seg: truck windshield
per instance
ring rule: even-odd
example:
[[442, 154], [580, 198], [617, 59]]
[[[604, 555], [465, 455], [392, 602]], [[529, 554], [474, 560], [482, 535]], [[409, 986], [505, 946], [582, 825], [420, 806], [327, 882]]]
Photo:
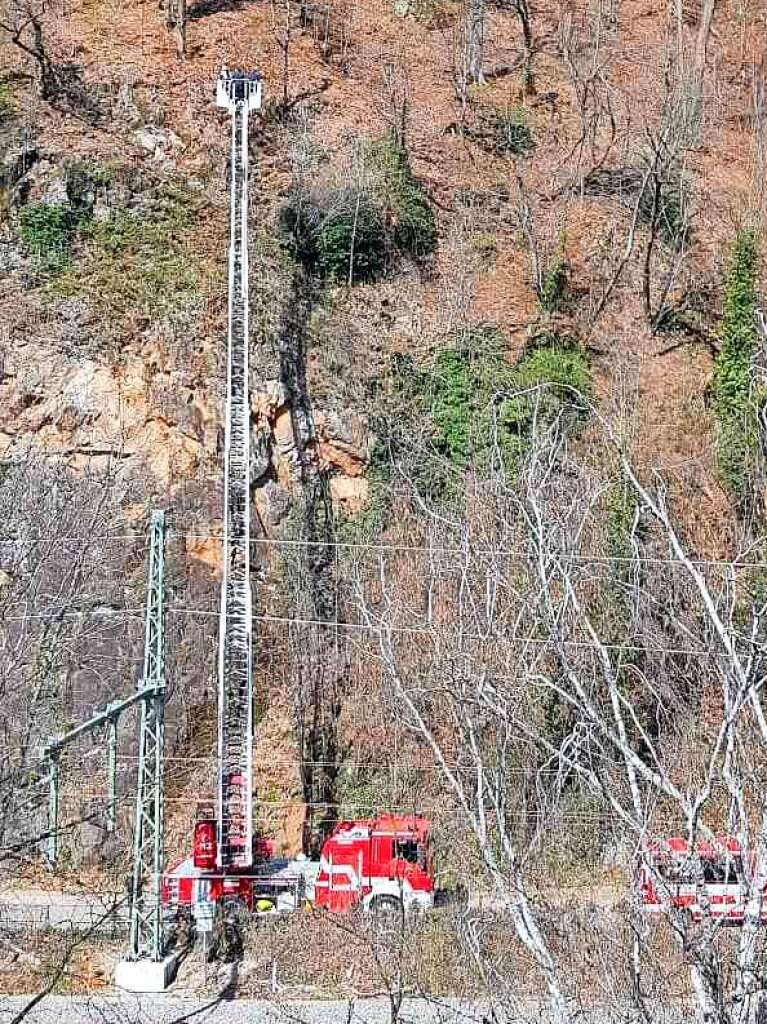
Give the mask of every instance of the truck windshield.
[[397, 840], [395, 843], [395, 857], [403, 859], [411, 863], [416, 864], [421, 863], [419, 844], [414, 840], [406, 839], [408, 840]]
[[684, 861], [674, 860], [658, 863], [656, 867], [659, 876], [666, 881], [675, 884], [695, 884], [697, 877], [702, 877], [703, 884], [724, 884], [733, 885], [738, 883], [743, 874], [742, 862], [740, 857], [725, 859], [718, 859], [702, 858], [700, 876], [696, 871], [694, 866]]

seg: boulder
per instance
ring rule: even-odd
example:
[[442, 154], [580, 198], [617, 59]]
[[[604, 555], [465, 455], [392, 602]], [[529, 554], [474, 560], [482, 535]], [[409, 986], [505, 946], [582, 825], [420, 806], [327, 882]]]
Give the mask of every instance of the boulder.
[[367, 479], [360, 477], [351, 478], [343, 476], [333, 476], [330, 481], [330, 492], [333, 503], [342, 506], [347, 513], [354, 514], [361, 511], [367, 503], [369, 492], [369, 485]]
[[350, 409], [346, 409], [340, 412], [322, 412], [317, 414], [316, 423], [319, 455], [324, 462], [350, 477], [357, 477], [361, 475], [367, 462], [367, 429], [365, 419]]
[[149, 154], [156, 158], [161, 157], [170, 150], [179, 150], [184, 148], [182, 140], [170, 130], [152, 126], [147, 126], [136, 130], [133, 134], [134, 141]]
[[0, 139], [0, 190], [9, 190], [15, 187], [18, 183], [38, 161], [39, 154], [36, 146], [27, 132], [20, 131]]

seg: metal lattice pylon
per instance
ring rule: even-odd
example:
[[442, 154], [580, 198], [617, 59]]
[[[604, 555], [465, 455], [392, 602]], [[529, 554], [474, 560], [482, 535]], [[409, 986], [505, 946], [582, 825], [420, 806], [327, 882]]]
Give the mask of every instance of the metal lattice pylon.
[[161, 960], [163, 951], [160, 885], [163, 866], [163, 813], [165, 650], [164, 623], [164, 578], [165, 512], [156, 510], [151, 515], [143, 677], [139, 685], [154, 689], [154, 695], [143, 701], [141, 707], [139, 743], [139, 755], [130, 918], [130, 959]]

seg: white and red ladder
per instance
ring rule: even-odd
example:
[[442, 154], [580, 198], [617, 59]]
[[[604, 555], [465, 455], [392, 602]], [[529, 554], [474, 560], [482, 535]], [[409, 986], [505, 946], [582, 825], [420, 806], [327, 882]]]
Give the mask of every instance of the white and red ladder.
[[217, 81], [217, 105], [229, 110], [232, 116], [231, 151], [229, 277], [223, 543], [218, 662], [218, 723], [217, 864], [222, 869], [249, 867], [252, 863], [252, 762], [253, 756], [252, 599], [250, 580], [250, 433], [248, 346], [248, 121], [250, 112], [262, 108], [262, 81], [257, 74], [224, 70]]

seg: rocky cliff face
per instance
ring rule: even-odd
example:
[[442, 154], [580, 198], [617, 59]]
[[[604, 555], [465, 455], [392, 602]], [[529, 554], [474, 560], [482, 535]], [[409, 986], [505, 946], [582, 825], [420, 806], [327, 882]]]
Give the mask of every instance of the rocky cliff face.
[[[379, 136], [404, 116], [413, 166], [432, 191], [441, 240], [428, 275], [400, 271], [377, 285], [326, 297], [306, 354], [316, 435], [315, 456], [330, 471], [333, 500], [352, 513], [365, 503], [367, 388], [394, 352], [433, 353], [457, 324], [492, 320], [503, 332], [512, 359], [535, 331], [571, 332], [592, 348], [597, 377], [612, 394], [622, 379], [636, 398], [639, 457], [684, 469], [707, 504], [706, 519], [724, 511], [708, 463], [709, 437], [702, 399], [712, 361], [694, 331], [668, 339], [645, 327], [641, 310], [642, 244], [637, 245], [597, 325], [588, 320], [620, 260], [631, 204], [614, 196], [603, 167], [642, 165], [642, 122], [657, 133], [670, 110], [661, 70], [666, 59], [682, 64], [699, 43], [696, 18], [684, 21], [673, 56], [668, 28], [659, 12], [628, 0], [609, 24], [584, 5], [542, 5], [535, 13], [534, 36], [542, 42], [532, 90], [522, 92], [513, 69], [520, 52], [519, 25], [511, 13], [490, 4], [485, 40], [486, 84], [456, 100], [461, 5], [360, 3], [352, 15], [333, 13], [341, 52], [320, 47], [313, 23], [290, 23], [287, 92], [295, 119], [278, 117], [285, 32], [261, 4], [191, 15], [188, 59], [180, 63], [159, 21], [139, 4], [113, 24], [91, 3], [70, 16], [65, 32], [53, 18], [46, 28], [52, 53], [77, 70], [56, 106], [38, 99], [33, 79], [10, 77], [0, 184], [6, 213], [0, 256], [2, 266], [3, 444], [32, 442], [83, 458], [142, 458], [160, 487], [179, 487], [189, 474], [214, 472], [217, 430], [224, 296], [226, 131], [209, 100], [219, 55], [263, 69], [271, 92], [266, 122], [253, 142], [259, 168], [253, 196], [254, 250], [268, 249], [265, 265], [272, 270], [277, 211], [301, 174], [337, 181], [368, 172], [354, 155], [354, 139]], [[729, 226], [754, 204], [750, 88], [763, 18], [749, 20], [748, 46], [735, 14], [719, 11], [708, 44], [699, 135], [679, 148], [692, 227], [684, 253], [661, 259], [653, 289], [672, 275], [671, 298], [705, 321], [703, 334], [712, 339]], [[273, 466], [258, 473], [264, 522], [276, 525], [285, 512], [295, 437], [279, 359], [269, 354], [270, 328], [257, 325], [254, 400], [257, 435]], [[53, 275], [41, 272], [30, 241], [19, 237], [19, 213], [30, 205], [71, 206], [87, 207], [92, 227], [70, 230], [71, 267]], [[159, 241], [104, 237], [126, 209], [143, 218], [159, 183], [174, 183], [193, 198], [185, 223], [174, 223], [176, 263], [164, 259]], [[541, 317], [533, 277], [551, 265], [563, 240], [572, 300], [557, 321]], [[525, 143], [519, 154], [506, 152], [494, 133], [504, 112], [519, 120]], [[291, 301], [285, 290], [263, 281], [263, 307]], [[591, 99], [582, 88], [589, 58], [600, 70]], [[175, 279], [172, 302], [156, 294], [158, 278]], [[32, 71], [5, 41], [10, 66]], [[71, 164], [91, 168], [74, 188]], [[126, 263], [153, 263], [134, 280]], [[570, 187], [574, 159], [585, 187]], [[380, 47], [395, 57], [380, 69]]]
[[[486, 430], [499, 386], [541, 381], [540, 359], [549, 378], [573, 367], [642, 469], [660, 469], [694, 548], [705, 556], [726, 556], [738, 520], [714, 465], [710, 387], [720, 339], [728, 251], [740, 226], [764, 227], [766, 13], [759, 5], [718, 5], [709, 35], [696, 4], [679, 6], [677, 20], [647, 1], [535, 3], [530, 47], [513, 4], [487, 3], [480, 72], [472, 79], [465, 6], [460, 0], [365, 0], [327, 5], [322, 25], [301, 3], [191, 3], [185, 61], [148, 1], [113, 7], [87, 0], [62, 19], [52, 3], [44, 37], [63, 74], [54, 100], [41, 98], [34, 66], [0, 33], [0, 53], [9, 70], [0, 87], [0, 459], [32, 449], [61, 458], [76, 470], [119, 466], [135, 483], [124, 514], [135, 523], [156, 500], [175, 507], [187, 559], [210, 586], [218, 569], [226, 283], [228, 127], [212, 103], [212, 85], [221, 64], [261, 68], [267, 83], [268, 104], [253, 134], [251, 330], [254, 535], [325, 551], [337, 542], [339, 522], [369, 531], [388, 441], [406, 451], [415, 478], [430, 451], [460, 479], [472, 430]], [[296, 779], [291, 716], [313, 685], [333, 690], [328, 716], [338, 722], [350, 671], [336, 648], [270, 621], [261, 634], [261, 679], [271, 702], [262, 734], [287, 751], [280, 794], [321, 793], [326, 780]], [[317, 622], [338, 598], [326, 558], [292, 564], [276, 543], [257, 569], [264, 608]], [[396, 515], [381, 504], [374, 541], [397, 535]], [[337, 735], [305, 741], [331, 753], [334, 771], [344, 748]], [[211, 703], [198, 673], [189, 705]]]
[[[79, 166], [59, 153], [41, 157], [26, 136], [7, 150], [3, 173], [10, 216], [1, 250], [6, 268], [1, 297], [0, 445], [6, 453], [29, 447], [65, 458], [71, 466], [102, 468], [116, 461], [147, 475], [148, 492], [174, 499], [175, 494], [200, 477], [214, 485], [219, 465], [222, 405], [221, 365], [226, 341], [223, 320], [226, 207], [219, 187], [208, 210], [215, 221], [207, 266], [193, 309], [171, 308], [154, 318], [145, 306], [163, 297], [162, 236], [135, 248], [107, 237], [107, 251], [92, 256], [100, 231], [121, 230], [114, 222], [128, 211], [141, 210], [143, 182], [123, 167], [103, 169], [97, 162], [86, 165], [94, 180], [75, 198], [88, 220], [67, 243], [66, 262], [53, 268], [17, 234], [17, 222], [24, 209], [42, 208], [69, 215], [74, 207], [71, 180]], [[254, 484], [257, 507], [264, 533], [277, 531], [291, 507], [296, 485], [296, 440], [290, 403], [277, 366], [260, 354], [252, 383]], [[366, 429], [364, 419], [353, 409], [318, 411], [309, 441], [316, 464], [332, 475], [331, 491], [339, 506], [356, 512], [365, 501]], [[111, 265], [103, 283], [116, 285], [118, 296], [96, 291], [86, 277], [96, 261], [96, 275]], [[168, 133], [146, 129], [136, 134], [153, 165], [158, 149], [148, 146]], [[152, 180], [179, 178], [176, 167], [150, 171]], [[155, 274], [158, 295], [146, 296], [145, 274]], [[186, 257], [201, 238], [193, 232], [183, 240]], [[121, 280], [120, 259], [129, 264]]]

